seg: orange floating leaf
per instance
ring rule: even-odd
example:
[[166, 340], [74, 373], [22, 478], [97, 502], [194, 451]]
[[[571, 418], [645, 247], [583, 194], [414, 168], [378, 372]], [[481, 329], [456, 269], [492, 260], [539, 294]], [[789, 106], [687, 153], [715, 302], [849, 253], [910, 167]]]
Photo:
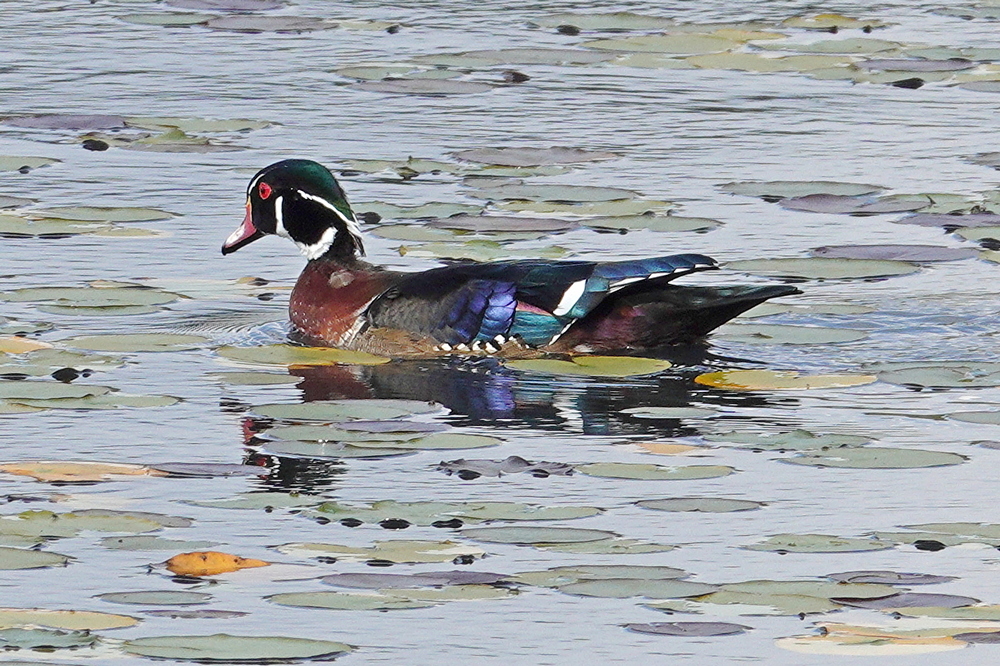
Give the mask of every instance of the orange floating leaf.
[[48, 343], [27, 338], [15, 336], [0, 336], [0, 351], [9, 354], [20, 354], [38, 350], [51, 348], [54, 346]]
[[214, 551], [199, 551], [179, 554], [166, 561], [166, 568], [174, 574], [192, 576], [207, 576], [232, 572], [242, 569], [269, 566], [270, 562], [254, 559], [246, 558], [226, 553]]
[[703, 447], [700, 447], [682, 444], [677, 444], [658, 442], [633, 442], [632, 444], [648, 453], [660, 455], [682, 455]]
[[29, 476], [44, 482], [59, 482], [63, 483], [108, 481], [117, 476], [166, 476], [166, 474], [141, 465], [92, 462], [62, 461], [23, 461], [0, 464], [0, 472], [11, 474]]

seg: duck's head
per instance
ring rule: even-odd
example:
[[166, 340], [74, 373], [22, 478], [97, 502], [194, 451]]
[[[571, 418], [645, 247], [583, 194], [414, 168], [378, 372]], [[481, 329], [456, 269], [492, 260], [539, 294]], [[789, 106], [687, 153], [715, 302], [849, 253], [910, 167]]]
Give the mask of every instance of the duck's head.
[[299, 159], [290, 159], [275, 163], [259, 171], [250, 181], [247, 191], [246, 216], [239, 228], [228, 237], [222, 247], [223, 255], [233, 252], [267, 234], [275, 234], [292, 240], [309, 260], [316, 259], [333, 250], [337, 256], [353, 256], [357, 253], [364, 254], [359, 226], [342, 189], [329, 170], [317, 162]]

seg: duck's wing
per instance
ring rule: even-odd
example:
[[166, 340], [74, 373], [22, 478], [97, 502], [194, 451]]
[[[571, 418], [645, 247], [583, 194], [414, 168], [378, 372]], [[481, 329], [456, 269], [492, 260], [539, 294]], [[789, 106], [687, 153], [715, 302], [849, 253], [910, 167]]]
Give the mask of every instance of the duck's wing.
[[498, 262], [485, 264], [458, 263], [424, 272], [401, 276], [394, 286], [372, 302], [366, 313], [374, 326], [400, 329], [427, 336], [451, 347], [494, 345], [516, 336], [532, 346], [549, 344], [571, 325], [594, 308], [609, 294], [630, 285], [647, 280], [666, 282], [686, 273], [716, 268], [715, 261], [703, 255], [683, 254], [664, 257], [615, 262], [535, 261]]

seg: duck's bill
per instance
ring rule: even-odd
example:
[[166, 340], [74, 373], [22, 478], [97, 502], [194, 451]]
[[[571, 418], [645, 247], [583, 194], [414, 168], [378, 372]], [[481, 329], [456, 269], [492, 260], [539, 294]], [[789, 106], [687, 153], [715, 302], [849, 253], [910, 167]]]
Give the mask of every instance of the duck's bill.
[[225, 255], [233, 252], [265, 235], [265, 234], [256, 228], [252, 221], [250, 209], [248, 207], [246, 216], [239, 228], [235, 231], [227, 238], [222, 247], [222, 254]]

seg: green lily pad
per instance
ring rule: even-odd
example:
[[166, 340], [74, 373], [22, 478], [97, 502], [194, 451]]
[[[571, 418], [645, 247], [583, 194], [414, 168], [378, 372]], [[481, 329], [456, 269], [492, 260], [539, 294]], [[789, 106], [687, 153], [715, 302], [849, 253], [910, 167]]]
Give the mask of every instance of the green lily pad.
[[450, 216], [460, 214], [477, 215], [483, 211], [483, 206], [479, 205], [444, 202], [429, 202], [424, 204], [408, 206], [381, 202], [367, 202], [354, 205], [355, 210], [366, 212], [373, 212], [385, 219], [407, 219], [446, 218]]
[[596, 377], [625, 377], [660, 373], [672, 367], [671, 363], [665, 360], [637, 357], [613, 356], [578, 356], [569, 360], [547, 359], [533, 359], [513, 360], [505, 362], [505, 366], [517, 370], [558, 375], [570, 375]]
[[453, 518], [474, 522], [499, 520], [506, 521], [561, 520], [582, 518], [601, 514], [601, 508], [585, 506], [545, 506], [508, 502], [400, 502], [384, 500], [365, 506], [352, 506], [330, 501], [319, 506], [317, 511], [326, 517], [338, 520], [350, 518], [368, 523], [377, 523], [387, 520], [404, 520], [414, 525], [429, 526], [438, 521], [446, 521]]
[[283, 365], [287, 366], [304, 365], [334, 365], [338, 364], [357, 365], [377, 365], [388, 363], [390, 359], [363, 352], [351, 351], [341, 349], [321, 347], [300, 347], [284, 344], [276, 344], [254, 347], [239, 347], [223, 346], [216, 350], [220, 356], [232, 360], [253, 365]]
[[959, 412], [948, 414], [949, 419], [972, 423], [981, 424], [1000, 425], [1000, 411], [971, 411], [967, 412]]
[[770, 451], [813, 451], [862, 446], [870, 442], [871, 438], [865, 436], [829, 433], [819, 434], [800, 429], [779, 433], [766, 432], [758, 433], [741, 431], [713, 434], [707, 434], [702, 437], [708, 441], [718, 443], [732, 443], [745, 444], [747, 449]]
[[11, 402], [30, 407], [49, 409], [71, 409], [78, 410], [101, 409], [136, 408], [147, 408], [166, 407], [179, 403], [181, 399], [173, 396], [163, 395], [131, 395], [116, 393], [79, 397], [47, 398], [43, 399], [9, 398]]
[[875, 29], [887, 26], [888, 24], [876, 19], [869, 19], [863, 20], [831, 13], [826, 13], [815, 15], [796, 16], [783, 20], [781, 25], [789, 27], [830, 32], [842, 29]]
[[510, 598], [519, 594], [516, 590], [484, 584], [466, 584], [464, 585], [450, 585], [434, 589], [403, 589], [395, 588], [391, 590], [392, 594], [417, 601], [436, 602], [459, 601], [473, 601]]
[[920, 267], [909, 262], [881, 260], [842, 259], [814, 257], [810, 258], [764, 259], [727, 262], [724, 267], [730, 270], [758, 275], [781, 277], [813, 279], [858, 279], [906, 275], [919, 271]]
[[909, 525], [905, 525], [906, 529], [920, 530], [937, 533], [979, 538], [1000, 539], [1000, 525], [996, 524], [960, 522], [952, 523], [929, 523]]
[[91, 646], [98, 642], [98, 636], [92, 634], [88, 631], [69, 631], [41, 628], [6, 628], [0, 630], [0, 648], [7, 650], [29, 650], [46, 652], [61, 649], [71, 649]]
[[0, 517], [0, 533], [27, 536], [53, 538], [73, 537], [84, 531], [90, 531], [135, 534], [147, 533], [159, 530], [164, 526], [159, 522], [146, 517], [131, 515], [127, 512], [83, 512], [56, 513], [44, 510], [31, 510], [17, 514]]
[[969, 606], [949, 608], [939, 606], [931, 607], [899, 608], [893, 612], [910, 617], [925, 617], [949, 620], [987, 621], [991, 622], [1000, 621], [1000, 605], [982, 605], [980, 606]]
[[32, 236], [49, 237], [82, 234], [89, 234], [111, 229], [110, 225], [106, 224], [89, 222], [85, 223], [69, 221], [43, 219], [35, 220], [13, 215], [0, 215], [0, 235], [12, 237], [23, 237]]
[[503, 527], [477, 527], [464, 529], [459, 533], [464, 537], [483, 542], [524, 545], [577, 543], [598, 541], [616, 537], [615, 533], [603, 530], [557, 527], [521, 526], [507, 526]]
[[267, 596], [266, 600], [281, 606], [335, 610], [372, 610], [377, 611], [400, 610], [431, 607], [437, 605], [436, 601], [420, 600], [379, 592], [367, 593], [325, 591], [311, 592], [284, 593]]
[[611, 56], [604, 54], [578, 49], [536, 48], [513, 48], [490, 50], [480, 50], [454, 54], [434, 54], [418, 56], [412, 59], [415, 62], [437, 66], [465, 68], [475, 68], [499, 65], [579, 65], [592, 64], [609, 60]]
[[65, 399], [75, 399], [106, 394], [113, 390], [111, 387], [104, 386], [77, 384], [69, 384], [52, 381], [40, 381], [24, 380], [20, 381], [0, 380], [0, 399], [5, 399], [11, 401], [18, 401], [34, 399], [44, 400]]
[[178, 117], [126, 117], [125, 121], [128, 126], [159, 131], [174, 128], [186, 132], [205, 132], [209, 133], [224, 132], [244, 132], [266, 128], [275, 124], [268, 121], [261, 121], [245, 119], [213, 119]]
[[476, 547], [449, 541], [391, 540], [393, 541], [377, 541], [373, 547], [361, 548], [321, 543], [291, 543], [277, 546], [276, 550], [285, 554], [309, 557], [334, 558], [340, 561], [358, 562], [375, 561], [385, 561], [397, 563], [440, 563], [451, 562], [459, 558], [468, 559], [477, 559], [485, 556], [485, 551]]
[[31, 549], [25, 549], [0, 546], [0, 570], [10, 570], [31, 569], [65, 566], [73, 559], [68, 556], [50, 552]]
[[642, 407], [628, 408], [620, 411], [620, 413], [629, 415], [636, 418], [651, 419], [692, 419], [707, 418], [718, 415], [718, 411], [714, 409], [699, 407], [661, 407], [651, 406], [649, 407]]
[[241, 494], [234, 497], [214, 500], [186, 500], [185, 503], [197, 506], [226, 509], [259, 510], [271, 510], [277, 508], [294, 508], [315, 506], [325, 501], [322, 497], [275, 492], [251, 492]]
[[870, 533], [872, 537], [895, 545], [900, 544], [906, 544], [915, 545], [921, 542], [939, 544], [941, 548], [956, 546], [968, 543], [975, 543], [984, 544], [995, 547], [1000, 547], [1000, 539], [972, 536], [947, 534], [939, 532], [890, 532], [879, 531]]
[[872, 539], [858, 538], [849, 538], [818, 534], [777, 534], [759, 543], [743, 547], [749, 550], [777, 552], [814, 553], [827, 553], [858, 552], [882, 550], [893, 548], [895, 544]]
[[745, 625], [725, 622], [658, 622], [654, 623], [628, 623], [622, 626], [630, 631], [645, 634], [691, 637], [703, 637], [726, 636], [744, 633], [753, 628]]
[[716, 585], [680, 580], [645, 580], [624, 578], [626, 579], [606, 579], [581, 581], [560, 586], [559, 591], [569, 594], [580, 596], [610, 598], [626, 598], [638, 596], [657, 599], [696, 597], [712, 593], [720, 588]]
[[785, 463], [818, 467], [852, 468], [861, 469], [906, 469], [945, 466], [960, 464], [967, 461], [966, 457], [953, 453], [915, 449], [870, 447], [844, 448], [824, 452], [814, 451], [804, 452], [796, 457], [781, 459]]
[[826, 598], [802, 595], [737, 592], [724, 590], [698, 598], [698, 608], [674, 608], [671, 603], [643, 604], [647, 607], [658, 610], [673, 611], [690, 611], [694, 610], [707, 613], [718, 612], [713, 606], [728, 605], [727, 613], [735, 612], [740, 616], [773, 615], [794, 615], [823, 613], [843, 608]]
[[204, 346], [210, 339], [203, 336], [183, 334], [150, 333], [152, 334], [120, 334], [81, 336], [66, 339], [62, 341], [72, 347], [96, 351], [128, 352], [146, 352], [173, 351], [195, 349]]
[[175, 217], [175, 214], [162, 210], [150, 208], [128, 207], [67, 206], [59, 206], [46, 209], [30, 211], [30, 216], [38, 218], [54, 218], [64, 220], [99, 222], [140, 222], [166, 220]]
[[206, 376], [234, 386], [252, 386], [296, 384], [302, 381], [302, 377], [292, 375], [263, 372], [215, 372], [206, 374]]
[[212, 598], [211, 594], [197, 592], [186, 590], [161, 590], [159, 591], [142, 591], [111, 593], [97, 594], [95, 598], [111, 603], [136, 605], [169, 606], [181, 606], [203, 604], [208, 603]]
[[605, 478], [655, 480], [690, 480], [722, 477], [734, 473], [735, 469], [728, 466], [712, 465], [669, 466], [650, 464], [606, 462], [574, 466], [576, 470], [587, 475]]
[[878, 373], [879, 379], [888, 383], [904, 386], [927, 388], [971, 388], [1000, 386], [1000, 363], [990, 362], [967, 362], [959, 361], [937, 362], [928, 361], [899, 364], [885, 364], [873, 366]]
[[816, 247], [811, 252], [816, 256], [842, 258], [899, 260], [920, 263], [930, 262], [951, 261], [976, 257], [976, 250], [971, 248], [952, 248], [930, 245], [850, 245]]
[[861, 599], [875, 599], [899, 593], [899, 589], [886, 584], [854, 583], [846, 583], [823, 581], [752, 580], [720, 585], [722, 591], [750, 594], [777, 595], [796, 595], [816, 597], [828, 599], [845, 597]]
[[79, 630], [94, 631], [130, 627], [138, 624], [139, 620], [129, 616], [91, 611], [73, 610], [29, 609], [5, 608], [0, 610], [0, 626], [5, 628], [38, 626], [54, 629]]
[[340, 442], [326, 442], [273, 440], [262, 443], [262, 450], [267, 453], [278, 456], [297, 458], [338, 460], [343, 459], [378, 459], [396, 456], [413, 455], [418, 449], [388, 448], [393, 445], [389, 442], [377, 448], [361, 448]]
[[447, 79], [440, 80], [436, 79], [417, 78], [401, 79], [388, 79], [377, 81], [366, 81], [350, 85], [349, 87], [361, 91], [382, 93], [435, 96], [440, 95], [476, 94], [492, 91], [495, 87], [491, 84], [478, 82]]
[[765, 49], [795, 51], [801, 53], [845, 54], [862, 55], [867, 55], [887, 51], [892, 51], [904, 47], [901, 43], [884, 40], [868, 38], [845, 38], [847, 39], [828, 40], [806, 43], [775, 42], [775, 43], [761, 42], [758, 46]]
[[179, 296], [173, 293], [151, 288], [132, 286], [107, 286], [75, 287], [28, 287], [0, 293], [0, 301], [13, 302], [44, 302], [70, 308], [89, 308], [161, 305], [175, 301]]
[[879, 197], [870, 196], [858, 197], [824, 194], [814, 194], [783, 199], [778, 203], [784, 208], [798, 211], [834, 214], [845, 214], [860, 216], [914, 211], [929, 207], [933, 202], [929, 197], [921, 195], [898, 195]]
[[605, 31], [618, 32], [632, 30], [669, 30], [678, 26], [675, 21], [666, 17], [652, 16], [623, 11], [607, 13], [560, 13], [532, 19], [532, 23], [541, 27], [554, 28], [564, 25], [571, 25], [582, 30]]
[[861, 330], [812, 326], [797, 326], [778, 324], [741, 324], [728, 324], [715, 333], [714, 337], [739, 342], [757, 344], [833, 344], [857, 341], [866, 338], [868, 334]]
[[744, 391], [767, 390], [805, 390], [853, 387], [870, 384], [877, 380], [876, 375], [846, 374], [812, 375], [801, 375], [793, 371], [747, 370], [730, 370], [702, 374], [695, 377], [695, 383], [722, 389]]
[[[386, 431], [369, 432], [361, 430], [349, 430], [331, 426], [305, 425], [280, 426], [269, 429], [265, 434], [270, 438], [275, 438], [283, 440], [298, 440], [324, 442], [343, 442], [352, 443], [362, 441], [400, 442], [414, 439], [425, 435], [425, 429], [420, 427], [423, 423], [399, 421], [393, 428]], [[413, 426], [406, 426], [410, 422]]]
[[828, 181], [740, 181], [727, 183], [719, 186], [721, 190], [731, 194], [758, 197], [773, 201], [791, 197], [799, 197], [817, 194], [824, 194], [848, 196], [863, 196], [877, 193], [883, 190], [881, 186], [864, 184]]
[[757, 53], [753, 53], [726, 51], [726, 52], [702, 54], [688, 57], [686, 61], [696, 67], [706, 69], [721, 69], [756, 72], [806, 72], [826, 68], [842, 67], [851, 63], [853, 59], [845, 56], [823, 55], [797, 55], [778, 57], [770, 57]]
[[363, 400], [351, 400], [315, 401], [303, 403], [276, 403], [253, 406], [252, 410], [255, 415], [282, 420], [336, 422], [354, 420], [386, 420], [418, 414], [434, 413], [442, 410], [438, 403], [410, 400], [376, 399]]
[[686, 497], [684, 498], [674, 498], [643, 500], [636, 502], [637, 506], [660, 511], [679, 512], [728, 513], [755, 510], [767, 505], [762, 502], [723, 498], [695, 497]]
[[533, 544], [543, 550], [571, 554], [611, 555], [647, 554], [667, 552], [678, 548], [673, 545], [647, 542], [634, 539], [618, 538], [607, 538], [594, 541], [570, 543], [549, 543]]
[[498, 242], [482, 240], [474, 240], [462, 243], [428, 243], [412, 247], [404, 246], [397, 248], [401, 256], [410, 255], [417, 257], [422, 257], [461, 260], [468, 260], [484, 262], [517, 258], [534, 258], [557, 259], [564, 257], [569, 253], [568, 249], [558, 246], [553, 246], [542, 248], [515, 248], [506, 246]]
[[100, 540], [100, 544], [104, 547], [114, 550], [141, 551], [162, 551], [183, 552], [206, 551], [218, 546], [218, 542], [208, 541], [191, 541], [168, 539], [159, 536], [143, 535], [135, 535], [131, 536], [116, 536], [106, 537]]
[[61, 161], [53, 158], [0, 155], [0, 171], [27, 171], [46, 166], [60, 162]]
[[615, 201], [632, 199], [639, 195], [635, 191], [617, 188], [577, 185], [561, 185], [551, 184], [537, 185], [515, 184], [506, 184], [477, 190], [473, 195], [483, 199], [496, 200], [516, 200], [581, 203]]
[[128, 23], [140, 25], [151, 25], [171, 27], [184, 27], [206, 23], [209, 20], [215, 17], [211, 15], [192, 13], [163, 12], [159, 13], [135, 13], [118, 16], [118, 18]]
[[503, 443], [502, 439], [486, 436], [464, 434], [460, 433], [436, 433], [431, 435], [404, 441], [395, 440], [391, 441], [352, 441], [351, 445], [358, 448], [367, 449], [378, 449], [385, 448], [399, 450], [443, 450], [470, 449], [497, 446]]
[[584, 216], [631, 216], [669, 212], [676, 205], [672, 202], [659, 200], [652, 200], [635, 198], [603, 201], [572, 203], [545, 201], [505, 201], [494, 206], [502, 210], [538, 214], [566, 214]]
[[459, 233], [448, 229], [426, 227], [419, 224], [392, 224], [390, 225], [381, 225], [370, 230], [369, 234], [389, 240], [423, 243], [427, 242], [436, 243], [459, 240]]
[[443, 218], [437, 218], [429, 220], [425, 223], [431, 227], [462, 231], [485, 233], [510, 232], [558, 232], [571, 230], [579, 226], [576, 221], [553, 218], [538, 218], [488, 215], [468, 215], [461, 214]]
[[653, 580], [665, 580], [683, 578], [689, 574], [683, 570], [665, 566], [607, 565], [575, 565], [571, 566], [558, 567], [542, 571], [524, 572], [508, 577], [511, 581], [529, 585], [556, 588], [572, 583], [587, 580], [620, 579]]
[[713, 34], [683, 33], [658, 35], [646, 35], [616, 39], [608, 39], [583, 42], [581, 46], [592, 49], [614, 51], [666, 53], [677, 55], [692, 55], [706, 53], [714, 53], [728, 50], [740, 46], [739, 42]]
[[213, 635], [163, 636], [141, 638], [124, 641], [121, 646], [126, 653], [158, 659], [167, 659], [198, 662], [255, 663], [284, 663], [309, 660], [325, 660], [354, 650], [353, 646], [331, 641], [275, 636], [238, 636], [226, 634]]
[[584, 219], [580, 223], [585, 226], [598, 229], [625, 230], [646, 230], [658, 232], [705, 232], [719, 227], [723, 224], [716, 220], [705, 218], [676, 216], [672, 215], [629, 215], [625, 216], [607, 216]]

